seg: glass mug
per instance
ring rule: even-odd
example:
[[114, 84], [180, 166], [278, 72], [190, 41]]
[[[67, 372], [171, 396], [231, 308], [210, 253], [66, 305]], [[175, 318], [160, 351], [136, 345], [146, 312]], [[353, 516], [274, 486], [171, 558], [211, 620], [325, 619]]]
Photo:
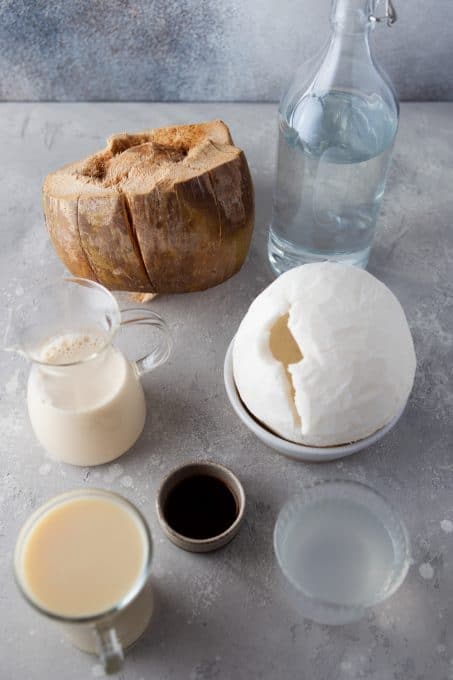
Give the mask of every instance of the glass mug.
[[[125, 652], [142, 636], [150, 621], [153, 610], [153, 598], [149, 579], [152, 551], [151, 533], [145, 519], [135, 506], [120, 495], [99, 489], [85, 489], [67, 492], [52, 498], [33, 513], [20, 531], [16, 545], [14, 559], [15, 579], [22, 596], [39, 613], [61, 625], [65, 634], [73, 645], [85, 652], [98, 655], [107, 673], [116, 673], [122, 665]], [[109, 603], [102, 611], [90, 612], [90, 594]], [[114, 578], [105, 568], [107, 560], [116, 553]], [[111, 600], [108, 589], [123, 587], [121, 598]], [[131, 554], [136, 560], [135, 578], [131, 579]], [[67, 614], [67, 597], [71, 598], [71, 606], [79, 611]], [[92, 503], [101, 503], [101, 514], [94, 513]], [[134, 549], [125, 552], [123, 542], [127, 539]], [[85, 575], [89, 573], [88, 583], [81, 581], [80, 571]], [[77, 503], [88, 503], [88, 507], [77, 510]], [[77, 565], [77, 570], [71, 571], [71, 557]], [[118, 519], [123, 531], [118, 530]]]
[[[171, 340], [167, 326], [160, 316], [148, 309], [128, 309], [121, 312], [113, 295], [99, 283], [79, 278], [68, 278], [37, 291], [35, 297], [30, 296], [27, 304], [16, 310], [12, 316], [8, 349], [15, 350], [32, 362], [27, 391], [28, 411], [33, 429], [38, 440], [51, 456], [73, 465], [90, 466], [112, 461], [127, 451], [139, 437], [144, 427], [146, 412], [145, 396], [139, 377], [165, 362], [171, 353]], [[128, 361], [119, 349], [112, 344], [118, 330], [132, 325], [153, 327], [159, 335], [151, 351], [135, 362]]]

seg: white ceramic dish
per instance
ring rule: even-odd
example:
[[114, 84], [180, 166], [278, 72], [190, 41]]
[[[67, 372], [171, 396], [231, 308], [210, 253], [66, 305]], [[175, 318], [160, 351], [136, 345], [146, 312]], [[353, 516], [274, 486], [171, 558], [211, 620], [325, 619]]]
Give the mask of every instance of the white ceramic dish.
[[243, 423], [267, 446], [288, 457], [302, 461], [313, 462], [326, 462], [345, 457], [367, 448], [381, 439], [393, 428], [403, 413], [405, 407], [386, 425], [368, 437], [353, 443], [330, 447], [312, 447], [288, 441], [274, 434], [259, 423], [245, 407], [241, 400], [234, 381], [232, 356], [234, 337], [226, 353], [224, 365], [224, 379], [227, 395], [234, 410]]

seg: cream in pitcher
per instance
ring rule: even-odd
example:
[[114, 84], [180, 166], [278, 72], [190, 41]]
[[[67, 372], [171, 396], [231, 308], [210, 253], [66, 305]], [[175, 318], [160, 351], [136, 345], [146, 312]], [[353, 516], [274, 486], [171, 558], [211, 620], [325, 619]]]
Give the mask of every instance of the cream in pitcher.
[[[32, 361], [28, 385], [27, 401], [31, 424], [40, 443], [53, 457], [75, 465], [95, 465], [108, 462], [120, 456], [133, 445], [142, 432], [146, 415], [145, 397], [140, 381], [140, 376], [166, 361], [170, 352], [170, 338], [165, 322], [156, 314], [146, 309], [133, 309], [120, 312], [114, 296], [99, 284], [82, 279], [69, 279], [56, 286], [47, 286], [25, 311], [15, 319], [15, 349]], [[129, 362], [112, 342], [117, 330], [131, 325], [151, 326], [161, 334], [150, 352], [136, 362]]]
[[76, 465], [94, 465], [115, 459], [131, 447], [142, 432], [146, 415], [145, 398], [137, 373], [132, 364], [125, 359], [121, 352], [110, 345], [104, 348], [106, 340], [92, 332], [83, 334], [68, 334], [52, 338], [42, 349], [43, 358], [50, 366], [34, 365], [31, 370], [28, 385], [28, 410], [33, 428], [40, 442], [51, 455]]

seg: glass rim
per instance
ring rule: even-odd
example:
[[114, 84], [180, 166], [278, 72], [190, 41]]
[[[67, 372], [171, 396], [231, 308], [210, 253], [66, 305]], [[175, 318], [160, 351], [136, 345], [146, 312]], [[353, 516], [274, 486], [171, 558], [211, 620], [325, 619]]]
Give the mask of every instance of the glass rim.
[[[84, 364], [89, 362], [96, 358], [106, 350], [111, 344], [121, 324], [121, 311], [118, 303], [111, 291], [101, 284], [95, 281], [81, 277], [65, 276], [61, 279], [64, 283], [75, 283], [84, 287], [96, 289], [103, 294], [109, 299], [116, 317], [115, 321], [106, 336], [104, 344], [97, 350], [88, 356], [79, 360], [60, 363], [55, 363], [41, 360], [33, 353], [23, 352], [32, 363], [42, 366], [56, 369], [69, 367]], [[43, 289], [55, 288], [57, 284], [62, 282], [60, 278], [59, 280], [47, 284]]]
[[[316, 481], [303, 487], [300, 492], [293, 495], [287, 500], [279, 512], [274, 526], [273, 537], [273, 548], [280, 570], [287, 581], [312, 607], [323, 608], [331, 611], [348, 612], [361, 611], [386, 601], [397, 591], [406, 578], [411, 562], [410, 538], [406, 527], [400, 515], [386, 497], [374, 488], [361, 481], [335, 478]], [[352, 488], [373, 497], [388, 511], [402, 533], [402, 549], [403, 557], [397, 564], [387, 588], [371, 599], [361, 602], [341, 603], [315, 596], [305, 590], [287, 568], [282, 559], [278, 545], [278, 534], [281, 530], [284, 516], [297, 501], [301, 501], [304, 506], [316, 502], [315, 500], [306, 500], [304, 496], [308, 492], [323, 488], [336, 487], [343, 488]], [[395, 541], [391, 531], [384, 525], [394, 548]], [[331, 498], [341, 498], [341, 496], [331, 496]]]
[[[50, 619], [63, 623], [71, 623], [78, 624], [89, 623], [94, 624], [118, 614], [125, 609], [143, 589], [149, 577], [150, 573], [153, 551], [153, 546], [150, 528], [143, 514], [133, 503], [123, 496], [115, 492], [99, 488], [90, 488], [86, 489], [75, 489], [61, 493], [49, 499], [41, 505], [30, 515], [21, 528], [16, 542], [13, 561], [15, 582], [21, 594], [27, 603], [39, 613]], [[21, 572], [21, 564], [22, 552], [27, 538], [38, 521], [54, 508], [74, 499], [86, 497], [108, 497], [110, 499], [125, 506], [135, 516], [144, 532], [146, 543], [146, 553], [143, 567], [135, 582], [124, 596], [110, 608], [88, 615], [76, 616], [62, 615], [38, 603], [27, 590]]]

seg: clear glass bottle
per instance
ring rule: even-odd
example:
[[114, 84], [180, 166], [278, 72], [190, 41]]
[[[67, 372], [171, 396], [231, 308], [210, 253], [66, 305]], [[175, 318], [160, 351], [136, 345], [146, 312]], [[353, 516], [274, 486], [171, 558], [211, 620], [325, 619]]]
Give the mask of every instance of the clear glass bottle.
[[369, 43], [370, 31], [377, 22], [386, 20], [389, 25], [397, 19], [390, 0], [386, 0], [385, 17], [375, 16], [378, 0], [333, 0], [331, 20], [332, 32], [327, 46], [318, 57], [305, 64], [298, 70], [280, 104], [278, 154], [272, 218], [269, 234], [268, 253], [271, 266], [277, 274], [304, 263], [327, 260], [333, 260], [366, 267], [368, 260], [398, 124], [399, 108], [396, 96], [390, 81], [374, 60]]

